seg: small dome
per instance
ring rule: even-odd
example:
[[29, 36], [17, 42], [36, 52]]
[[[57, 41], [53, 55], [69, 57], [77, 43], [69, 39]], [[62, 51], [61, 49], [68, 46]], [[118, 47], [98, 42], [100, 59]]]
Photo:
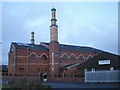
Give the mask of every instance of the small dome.
[[34, 32], [31, 32], [31, 34], [34, 34]]
[[52, 8], [51, 11], [56, 11], [56, 9], [54, 8]]

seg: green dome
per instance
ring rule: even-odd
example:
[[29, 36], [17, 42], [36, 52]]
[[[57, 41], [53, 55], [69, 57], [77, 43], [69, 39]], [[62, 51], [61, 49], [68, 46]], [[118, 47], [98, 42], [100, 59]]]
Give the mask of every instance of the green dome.
[[31, 32], [31, 34], [34, 34], [34, 32]]
[[52, 8], [51, 11], [56, 11], [56, 9], [54, 8]]

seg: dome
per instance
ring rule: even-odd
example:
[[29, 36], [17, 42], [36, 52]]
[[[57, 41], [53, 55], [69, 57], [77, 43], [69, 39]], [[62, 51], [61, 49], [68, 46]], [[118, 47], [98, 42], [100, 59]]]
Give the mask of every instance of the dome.
[[51, 11], [56, 11], [56, 9], [54, 8], [52, 8]]
[[34, 32], [31, 32], [31, 34], [34, 34]]

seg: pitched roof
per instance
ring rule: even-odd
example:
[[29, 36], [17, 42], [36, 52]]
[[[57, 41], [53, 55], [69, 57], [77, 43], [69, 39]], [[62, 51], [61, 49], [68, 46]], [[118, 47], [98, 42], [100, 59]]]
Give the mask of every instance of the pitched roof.
[[48, 51], [48, 49], [40, 45], [33, 44], [23, 43], [12, 42], [13, 45], [17, 48], [22, 48], [31, 50], [44, 51]]
[[[78, 52], [96, 52], [97, 53], [103, 52], [102, 50], [96, 49], [91, 47], [85, 47], [85, 46], [74, 46], [74, 45], [65, 45], [65, 44], [59, 44], [59, 50], [64, 50], [64, 51], [78, 51]], [[38, 44], [18, 43], [18, 42], [12, 42], [12, 43], [16, 48], [25, 48], [25, 49], [30, 49], [30, 50], [37, 50], [37, 51], [48, 51], [49, 50], [49, 48], [45, 47], [48, 46], [49, 47], [49, 43], [41, 42], [42, 44], [37, 45]], [[43, 44], [45, 44], [44, 46]], [[45, 45], [47, 45], [45, 46]]]
[[[83, 69], [88, 69], [92, 68], [103, 69], [111, 67], [111, 66], [114, 67], [118, 68], [119, 66], [120, 60], [120, 56], [118, 55], [113, 54], [106, 52], [104, 52], [100, 54], [96, 56], [95, 56], [91, 59], [85, 62], [84, 62], [77, 66], [77, 68], [78, 70]], [[110, 60], [110, 64], [104, 64], [106, 65], [102, 64], [104, 65], [99, 65], [99, 61], [103, 61], [104, 60]]]
[[62, 70], [68, 69], [75, 66], [79, 65], [79, 63], [72, 63], [74, 64], [69, 64], [64, 66], [59, 69], [63, 69]]
[[[104, 51], [97, 49], [91, 47], [81, 46], [68, 45], [64, 44], [60, 44], [59, 49], [59, 50], [72, 51], [86, 52], [94, 52], [99, 53]], [[49, 43], [41, 42], [43, 43], [49, 46]]]

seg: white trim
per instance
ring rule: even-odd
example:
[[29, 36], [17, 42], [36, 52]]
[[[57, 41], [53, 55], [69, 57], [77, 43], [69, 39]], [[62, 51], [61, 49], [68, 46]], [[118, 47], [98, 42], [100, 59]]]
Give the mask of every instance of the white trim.
[[33, 52], [29, 54], [29, 58], [32, 54], [35, 54], [37, 58], [39, 56]]
[[73, 55], [77, 58], [78, 57], [74, 54], [71, 54], [70, 57]]
[[83, 56], [83, 59], [85, 59], [84, 55], [82, 54], [81, 53], [78, 57], [78, 60], [80, 56]]
[[54, 53], [52, 51], [52, 71], [54, 71]]
[[91, 55], [90, 54], [87, 58], [88, 60], [90, 56], [92, 56], [93, 59], [93, 56]]
[[62, 57], [65, 55], [67, 55], [69, 59], [69, 55], [65, 53], [61, 55], [63, 56]]
[[77, 60], [77, 56], [75, 54], [71, 54], [70, 56], [70, 60], [72, 55], [73, 56], [74, 55]]
[[66, 53], [62, 54], [61, 57], [64, 57], [62, 56], [67, 55], [68, 59], [71, 57]]
[[48, 56], [46, 53], [43, 53], [39, 56], [42, 57], [44, 55], [46, 55], [48, 60]]

